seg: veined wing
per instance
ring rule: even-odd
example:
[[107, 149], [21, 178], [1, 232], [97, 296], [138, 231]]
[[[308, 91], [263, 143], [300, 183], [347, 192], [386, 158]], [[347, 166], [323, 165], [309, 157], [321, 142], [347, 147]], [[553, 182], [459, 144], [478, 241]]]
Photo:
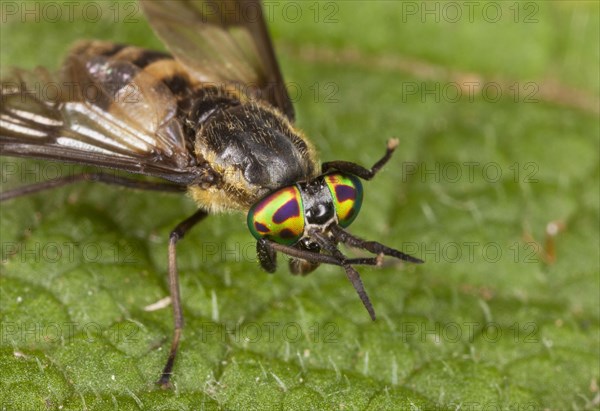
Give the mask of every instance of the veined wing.
[[168, 49], [190, 72], [195, 79], [202, 82], [222, 84], [227, 83], [237, 85], [251, 98], [258, 98], [266, 101], [276, 107], [292, 121], [294, 120], [294, 111], [282, 77], [264, 19], [261, 2], [257, 0], [180, 0], [139, 0], [151, 25]]
[[[0, 107], [0, 154], [5, 155], [45, 158], [110, 168], [159, 177], [184, 185], [190, 184], [196, 180], [200, 171], [176, 115], [177, 109], [176, 99], [165, 84], [131, 63], [84, 51], [105, 43], [86, 43], [77, 44], [65, 64], [60, 77], [54, 78], [41, 68], [35, 72], [17, 72], [13, 78], [2, 82], [2, 99]], [[49, 95], [48, 90], [54, 90], [55, 94]]]

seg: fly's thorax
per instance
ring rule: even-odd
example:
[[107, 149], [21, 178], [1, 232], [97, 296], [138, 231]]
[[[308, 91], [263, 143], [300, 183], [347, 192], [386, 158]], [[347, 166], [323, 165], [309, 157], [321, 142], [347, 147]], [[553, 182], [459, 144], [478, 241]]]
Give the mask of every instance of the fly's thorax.
[[239, 102], [228, 106], [219, 106], [200, 124], [196, 134], [195, 145], [195, 154], [199, 162], [207, 162], [219, 176], [220, 184], [209, 188], [202, 193], [194, 189], [192, 195], [201, 205], [214, 211], [220, 209], [236, 209], [246, 211], [263, 196], [282, 187], [291, 186], [300, 181], [310, 181], [316, 177], [318, 168], [315, 151], [310, 142], [277, 111], [259, 102]]

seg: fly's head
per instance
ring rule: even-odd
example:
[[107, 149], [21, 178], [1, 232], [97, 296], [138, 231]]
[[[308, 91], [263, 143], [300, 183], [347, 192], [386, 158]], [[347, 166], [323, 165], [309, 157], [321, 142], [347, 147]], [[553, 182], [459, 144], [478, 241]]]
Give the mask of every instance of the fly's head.
[[[299, 183], [279, 189], [263, 198], [250, 208], [247, 217], [248, 228], [257, 240], [257, 250], [259, 261], [265, 270], [272, 272], [276, 269], [276, 252], [281, 252], [292, 257], [290, 264], [291, 272], [297, 274], [306, 274], [312, 271], [321, 263], [332, 264], [342, 266], [371, 317], [375, 320], [375, 314], [358, 273], [352, 265], [380, 265], [384, 254], [413, 263], [423, 263], [420, 259], [411, 256], [374, 241], [366, 241], [354, 236], [345, 230], [356, 218], [361, 208], [363, 197], [363, 187], [359, 178], [368, 179], [372, 178], [388, 159], [398, 143], [391, 141], [384, 157], [369, 170], [348, 162], [333, 162], [324, 164], [325, 173], [311, 181]], [[373, 258], [347, 258], [337, 247], [338, 243], [344, 243], [351, 247], [363, 249], [377, 255]]]
[[[339, 173], [332, 173], [323, 175], [309, 182], [297, 184], [282, 188], [270, 194], [262, 199], [251, 208], [248, 214], [247, 221], [250, 231], [257, 240], [265, 239], [286, 246], [290, 246], [318, 253], [324, 248], [324, 240], [337, 245], [334, 227], [339, 226], [345, 228], [353, 222], [361, 208], [363, 195], [362, 184], [356, 176]], [[308, 273], [304, 271], [299, 273]]]

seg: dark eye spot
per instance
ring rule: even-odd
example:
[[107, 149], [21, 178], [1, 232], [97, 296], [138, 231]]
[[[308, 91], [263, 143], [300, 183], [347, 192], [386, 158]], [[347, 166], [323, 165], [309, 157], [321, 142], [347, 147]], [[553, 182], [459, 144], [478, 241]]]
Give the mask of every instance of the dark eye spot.
[[292, 199], [280, 207], [274, 214], [272, 219], [276, 224], [280, 224], [290, 218], [299, 216], [300, 212], [298, 202], [296, 199]]
[[254, 225], [257, 232], [263, 233], [267, 233], [270, 231], [268, 227], [258, 222], [254, 222]]
[[348, 212], [344, 219], [344, 220], [349, 221], [347, 220], [352, 220], [353, 217], [355, 213], [355, 209], [353, 206]]
[[353, 188], [349, 186], [345, 185], [337, 185], [335, 188], [336, 197], [338, 201], [339, 202], [343, 202], [347, 200], [354, 200], [356, 197], [356, 190]]
[[296, 237], [296, 233], [289, 229], [284, 229], [280, 231], [279, 236], [283, 239], [291, 239]]

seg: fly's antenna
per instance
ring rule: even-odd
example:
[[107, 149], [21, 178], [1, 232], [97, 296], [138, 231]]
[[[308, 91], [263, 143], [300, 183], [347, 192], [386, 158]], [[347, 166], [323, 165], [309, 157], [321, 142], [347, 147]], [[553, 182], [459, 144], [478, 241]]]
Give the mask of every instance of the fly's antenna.
[[344, 161], [332, 161], [323, 163], [322, 168], [322, 173], [324, 174], [332, 170], [337, 170], [341, 172], [354, 175], [364, 180], [371, 180], [390, 159], [393, 153], [399, 144], [399, 140], [394, 138], [387, 141], [386, 150], [385, 154], [369, 169], [352, 162]]

